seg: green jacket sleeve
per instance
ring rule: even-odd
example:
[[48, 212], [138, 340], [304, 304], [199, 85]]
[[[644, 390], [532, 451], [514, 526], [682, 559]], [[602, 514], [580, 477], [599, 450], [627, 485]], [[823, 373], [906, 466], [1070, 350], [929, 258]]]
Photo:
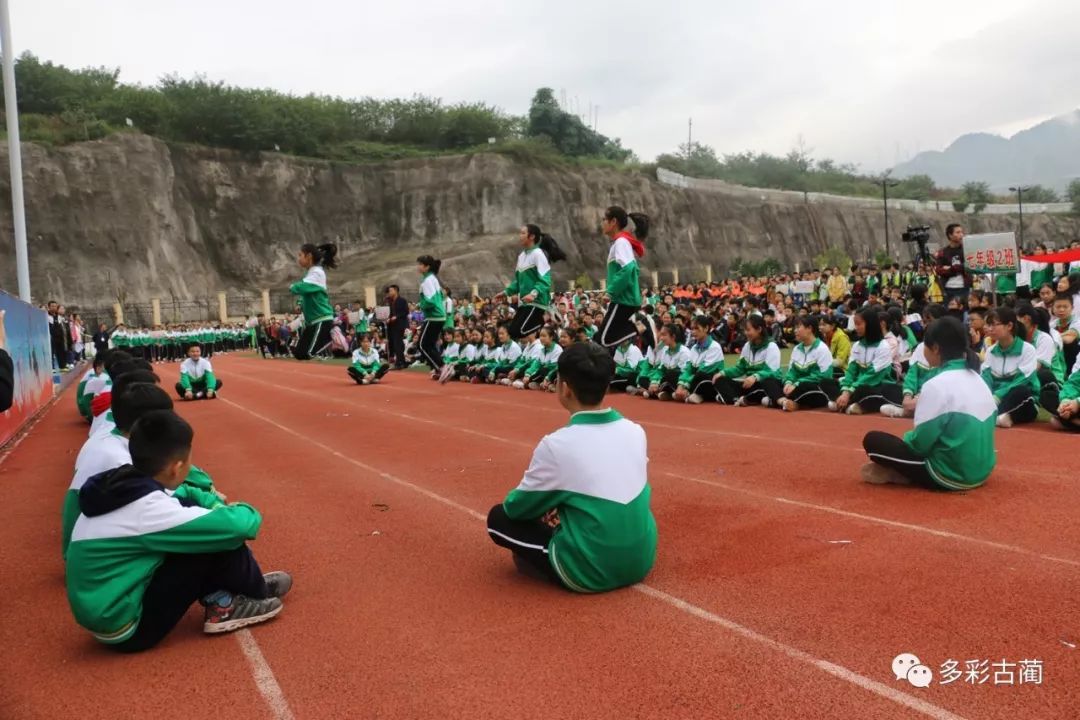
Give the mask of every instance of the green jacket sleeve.
[[242, 502], [229, 505], [220, 505], [196, 518], [167, 530], [141, 536], [143, 544], [149, 549], [160, 552], [190, 554], [218, 552], [234, 549], [247, 541], [255, 538], [261, 525], [261, 515], [252, 507]]
[[206, 386], [208, 390], [216, 390], [217, 386], [217, 381], [212, 371], [207, 371], [204, 375], [206, 382]]
[[944, 434], [948, 420], [948, 415], [943, 415], [918, 425], [904, 435], [904, 442], [918, 455], [924, 458], [929, 457], [934, 446]]
[[529, 294], [535, 292], [537, 298], [548, 297], [550, 296], [551, 284], [551, 278], [550, 273], [544, 274], [537, 273], [537, 278], [534, 284], [533, 290]]
[[180, 383], [182, 387], [186, 390], [191, 390], [191, 380], [189, 376], [186, 372], [181, 371], [180, 378]]
[[726, 367], [720, 372], [724, 377], [731, 378], [743, 377], [749, 374], [750, 370], [750, 364], [744, 357], [740, 356], [738, 360], [734, 365]]
[[1062, 387], [1059, 400], [1064, 401], [1080, 399], [1080, 369], [1075, 372], [1073, 372]]
[[185, 504], [193, 505], [207, 509], [213, 509], [224, 504], [216, 493], [199, 488], [185, 483], [180, 485], [174, 492], [174, 497], [187, 501]]
[[517, 295], [519, 291], [518, 274], [516, 270], [510, 282], [505, 289], [506, 296]]
[[921, 385], [921, 377], [924, 371], [919, 363], [912, 363], [904, 379], [903, 386], [903, 394], [906, 396], [918, 396]]
[[609, 269], [609, 276], [610, 280], [606, 289], [607, 294], [613, 298], [632, 295], [637, 291], [635, 279], [636, 261], [631, 262], [614, 270]]
[[206, 472], [196, 466], [192, 465], [181, 487], [187, 486], [206, 491], [214, 491], [214, 486], [212, 480]]
[[325, 292], [326, 288], [320, 285], [309, 283], [302, 281], [297, 281], [290, 285], [289, 289], [291, 294], [298, 295], [310, 294], [317, 292]]

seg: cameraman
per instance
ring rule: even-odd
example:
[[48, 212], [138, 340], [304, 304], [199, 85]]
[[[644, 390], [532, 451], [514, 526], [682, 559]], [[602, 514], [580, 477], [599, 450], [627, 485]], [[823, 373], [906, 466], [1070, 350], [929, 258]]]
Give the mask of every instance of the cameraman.
[[963, 248], [964, 230], [960, 224], [953, 223], [946, 226], [947, 245], [938, 252], [936, 258], [936, 273], [940, 281], [946, 304], [954, 298], [959, 298], [965, 305], [971, 283], [971, 279], [965, 269]]

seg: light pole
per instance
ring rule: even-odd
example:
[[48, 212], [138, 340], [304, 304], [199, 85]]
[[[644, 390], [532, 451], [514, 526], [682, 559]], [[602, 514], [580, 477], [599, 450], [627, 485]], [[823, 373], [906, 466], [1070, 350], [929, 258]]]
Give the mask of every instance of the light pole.
[[1022, 193], [1032, 188], [1029, 186], [1025, 186], [1019, 185], [1014, 187], [1010, 187], [1009, 190], [1016, 193], [1018, 198], [1019, 214], [1019, 230], [1018, 243], [1022, 252], [1024, 247], [1023, 238], [1023, 216]]
[[7, 0], [0, 0], [0, 44], [2, 44], [2, 70], [9, 152], [9, 162], [16, 261], [17, 285], [20, 299], [27, 303], [31, 303], [31, 293], [26, 231], [22, 170], [14, 68], [14, 51], [12, 45], [9, 9]]
[[899, 181], [889, 178], [889, 174], [891, 170], [885, 172], [883, 176], [877, 181], [882, 186], [883, 194], [885, 245], [886, 254], [891, 258], [889, 235], [888, 215], [887, 194], [887, 188], [899, 185]]

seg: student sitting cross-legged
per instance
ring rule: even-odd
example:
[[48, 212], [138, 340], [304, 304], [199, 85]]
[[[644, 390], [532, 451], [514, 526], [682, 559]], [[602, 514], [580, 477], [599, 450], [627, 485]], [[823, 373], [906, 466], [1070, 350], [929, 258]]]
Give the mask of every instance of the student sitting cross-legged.
[[182, 400], [205, 399], [212, 399], [216, 397], [223, 385], [222, 381], [214, 375], [210, 361], [201, 357], [201, 347], [197, 344], [192, 344], [188, 350], [188, 357], [180, 365], [180, 380], [176, 386], [176, 391]]
[[1022, 334], [1026, 331], [1011, 308], [998, 308], [989, 315], [990, 331], [995, 343], [987, 352], [982, 367], [982, 375], [998, 406], [997, 426], [1007, 429], [1018, 423], [1034, 422], [1038, 414], [1037, 400], [1041, 385], [1037, 374], [1038, 362], [1036, 349], [1022, 339]]
[[366, 385], [379, 382], [389, 369], [389, 365], [381, 361], [377, 350], [372, 347], [370, 335], [366, 334], [360, 337], [360, 347], [352, 352], [352, 365], [347, 368], [348, 375], [358, 384]]
[[875, 484], [913, 484], [928, 488], [944, 490], [968, 490], [982, 485], [995, 466], [994, 431], [998, 409], [993, 395], [979, 374], [979, 359], [968, 348], [968, 336], [960, 322], [951, 316], [934, 321], [927, 329], [923, 344], [928, 364], [939, 371], [923, 385], [915, 411], [914, 428], [901, 438], [879, 431], [872, 431], [865, 436], [863, 446], [871, 462], [862, 468], [863, 480]]
[[713, 382], [713, 376], [724, 368], [724, 355], [722, 347], [711, 335], [711, 321], [707, 315], [695, 316], [691, 324], [691, 330], [694, 343], [689, 349], [690, 358], [679, 377], [677, 389], [674, 394], [674, 400], [691, 404], [699, 404], [716, 399], [716, 388]]
[[1080, 358], [1079, 356], [1070, 374], [1059, 393], [1047, 396], [1048, 404], [1044, 407], [1053, 414], [1051, 425], [1057, 429], [1080, 433]]
[[639, 370], [639, 366], [643, 360], [643, 355], [640, 349], [628, 339], [617, 347], [614, 353], [615, 371], [609, 385], [610, 389], [617, 392], [628, 391], [635, 386]]
[[205, 606], [204, 633], [228, 632], [275, 617], [283, 607], [280, 598], [291, 588], [292, 578], [282, 571], [264, 575], [245, 542], [255, 538], [262, 520], [257, 510], [243, 503], [224, 504], [217, 495], [181, 485], [189, 472], [193, 433], [191, 427], [172, 411], [158, 410], [145, 414], [132, 428], [129, 446], [132, 463], [91, 477], [78, 493], [81, 514], [75, 524], [67, 554], [66, 582], [69, 602], [76, 621], [97, 639], [122, 653], [146, 650], [162, 640], [198, 600]]
[[654, 564], [657, 541], [656, 525], [650, 509], [650, 487], [647, 477], [647, 449], [644, 429], [602, 404], [615, 365], [608, 351], [593, 343], [577, 343], [566, 349], [559, 358], [557, 392], [561, 405], [572, 414], [568, 425], [542, 438], [518, 487], [488, 513], [488, 534], [495, 543], [512, 551], [515, 565], [526, 574], [542, 578], [576, 592], [603, 592], [643, 581]]
[[761, 315], [750, 315], [743, 321], [747, 340], [741, 351], [740, 359], [735, 365], [723, 368], [713, 378], [717, 393], [716, 398], [721, 404], [740, 406], [760, 404], [766, 407], [778, 403], [781, 394], [778, 383], [763, 383], [767, 379], [780, 377], [781, 354], [779, 348], [766, 331], [765, 322]]
[[[825, 407], [839, 395], [839, 387], [833, 376], [833, 358], [828, 346], [818, 338], [820, 319], [813, 316], [804, 316], [795, 320], [795, 338], [797, 342], [793, 349], [788, 370], [783, 380], [782, 396], [779, 407], [788, 412]], [[766, 383], [779, 382], [770, 378]]]

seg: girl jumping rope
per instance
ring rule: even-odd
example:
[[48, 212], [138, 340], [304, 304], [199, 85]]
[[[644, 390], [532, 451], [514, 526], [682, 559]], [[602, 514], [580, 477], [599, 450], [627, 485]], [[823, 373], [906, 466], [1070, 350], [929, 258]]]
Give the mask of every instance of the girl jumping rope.
[[551, 236], [546, 234], [536, 224], [527, 224], [520, 229], [519, 238], [522, 249], [518, 257], [514, 277], [506, 289], [495, 297], [496, 302], [505, 297], [513, 303], [515, 295], [519, 298], [518, 309], [508, 327], [511, 339], [516, 340], [539, 331], [544, 322], [544, 314], [550, 310], [551, 300], [551, 264], [565, 259], [566, 255]]
[[[601, 224], [603, 233], [611, 240], [607, 268], [607, 293], [611, 302], [600, 329], [594, 340], [604, 347], [614, 348], [629, 339], [634, 339], [638, 333], [633, 316], [641, 309], [642, 301], [637, 259], [644, 257], [645, 251], [643, 243], [648, 234], [649, 222], [647, 215], [636, 213], [627, 213], [622, 207], [612, 206], [607, 209]], [[627, 231], [628, 222], [633, 220], [635, 233]]]
[[453, 372], [453, 365], [445, 365], [438, 349], [438, 342], [446, 322], [446, 309], [443, 292], [437, 276], [441, 266], [441, 261], [429, 255], [424, 255], [417, 258], [417, 266], [421, 276], [419, 307], [424, 317], [418, 343], [419, 352], [441, 382], [445, 383]]
[[290, 285], [290, 292], [298, 296], [303, 316], [304, 325], [299, 340], [293, 349], [293, 354], [297, 360], [308, 360], [329, 345], [334, 313], [328, 297], [326, 275], [325, 269], [333, 269], [336, 265], [337, 246], [333, 244], [316, 245], [308, 243], [301, 246], [298, 256], [298, 264], [307, 271], [303, 279]]

